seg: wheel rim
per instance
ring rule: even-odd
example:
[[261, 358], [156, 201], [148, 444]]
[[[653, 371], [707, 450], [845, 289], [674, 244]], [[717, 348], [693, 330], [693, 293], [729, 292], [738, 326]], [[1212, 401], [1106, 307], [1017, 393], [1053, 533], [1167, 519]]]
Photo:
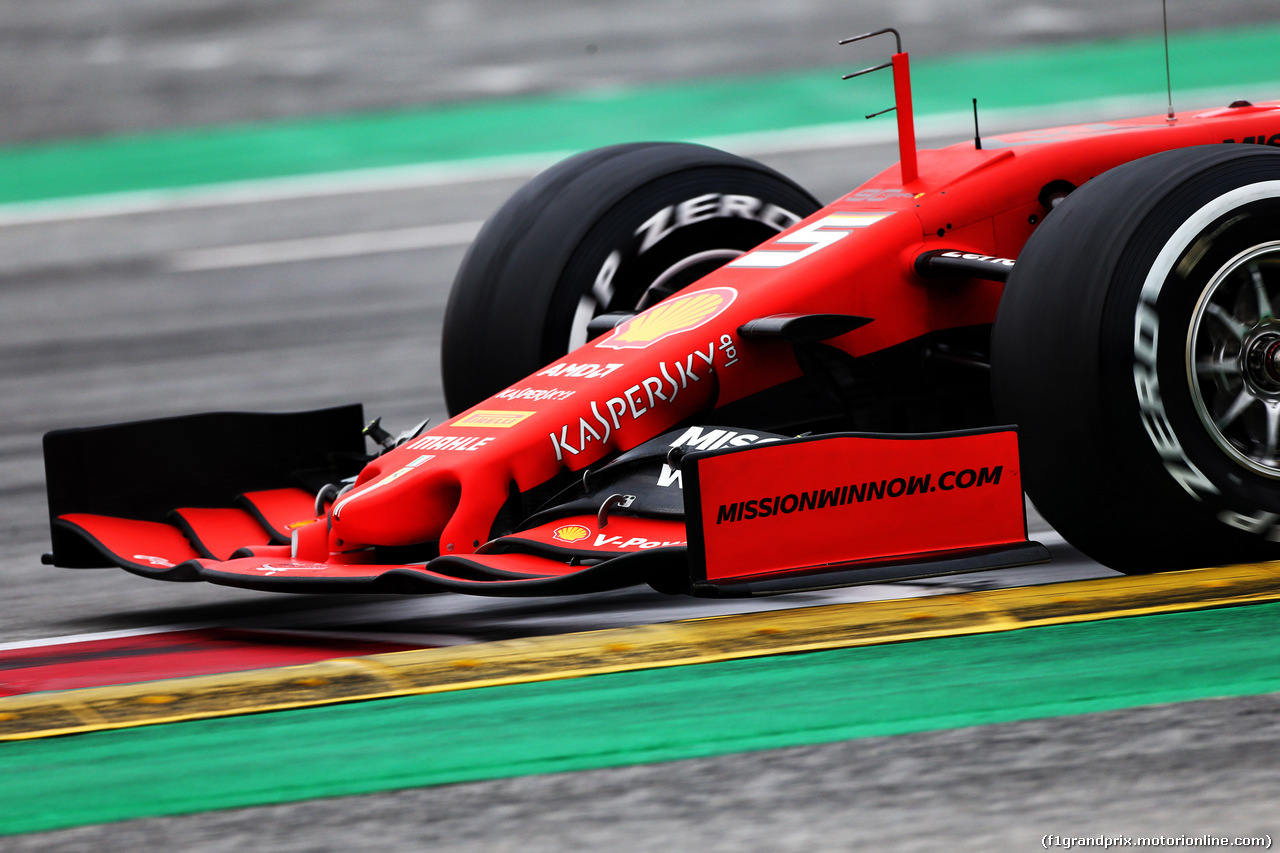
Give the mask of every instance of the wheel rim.
[[1280, 306], [1280, 240], [1254, 246], [1233, 257], [1214, 275], [1198, 301], [1192, 318], [1187, 350], [1187, 372], [1192, 398], [1199, 418], [1215, 444], [1239, 465], [1267, 477], [1280, 480], [1280, 319], [1275, 315]]

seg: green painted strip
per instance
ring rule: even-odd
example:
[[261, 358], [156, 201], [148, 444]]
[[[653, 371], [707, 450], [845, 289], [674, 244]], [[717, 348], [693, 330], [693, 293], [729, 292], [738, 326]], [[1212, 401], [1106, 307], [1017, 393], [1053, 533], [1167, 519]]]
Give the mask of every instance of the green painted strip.
[[0, 833], [11, 834], [102, 822], [522, 775], [598, 768], [1110, 710], [1143, 705], [1280, 691], [1280, 603], [1029, 629], [1022, 631], [624, 673], [11, 743], [0, 745]]
[[[0, 204], [422, 163], [584, 149], [616, 142], [649, 139], [690, 139], [849, 122], [892, 103], [889, 74], [878, 74], [842, 84], [838, 76], [866, 61], [865, 51], [851, 54], [849, 66], [688, 83], [363, 114], [30, 145], [0, 150]], [[917, 115], [965, 112], [974, 96], [985, 109], [1012, 109], [1136, 94], [1152, 94], [1151, 114], [1163, 112], [1164, 73], [1162, 42], [1156, 36], [987, 55], [967, 55], [916, 60], [913, 71]], [[1172, 51], [1177, 89], [1240, 86], [1240, 95], [1263, 99], [1280, 97], [1280, 91], [1251, 89], [1278, 79], [1273, 59], [1280, 45], [1280, 25], [1175, 35]]]

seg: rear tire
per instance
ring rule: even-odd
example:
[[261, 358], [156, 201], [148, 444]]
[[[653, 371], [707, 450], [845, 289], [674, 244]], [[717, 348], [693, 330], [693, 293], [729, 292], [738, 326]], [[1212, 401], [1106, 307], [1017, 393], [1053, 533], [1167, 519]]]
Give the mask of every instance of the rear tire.
[[1113, 569], [1134, 573], [1280, 558], [1280, 324], [1273, 308], [1280, 305], [1280, 150], [1250, 146], [1206, 146], [1163, 152], [1119, 167], [1086, 183], [1050, 214], [1021, 252], [1002, 298], [992, 337], [992, 380], [997, 416], [1020, 427], [1025, 488], [1039, 510], [1073, 545]]
[[516, 193], [485, 225], [460, 266], [446, 310], [442, 346], [443, 383], [449, 412], [457, 413], [517, 381], [586, 341], [586, 325], [595, 314], [643, 309], [687, 285], [817, 210], [820, 204], [797, 184], [759, 163], [703, 146], [674, 143], [642, 143], [609, 147], [580, 154], [548, 169]]

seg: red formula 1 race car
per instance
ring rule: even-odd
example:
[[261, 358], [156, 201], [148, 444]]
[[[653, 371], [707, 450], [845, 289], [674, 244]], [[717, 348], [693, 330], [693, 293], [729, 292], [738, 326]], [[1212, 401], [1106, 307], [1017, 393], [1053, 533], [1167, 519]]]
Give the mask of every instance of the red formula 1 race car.
[[899, 47], [891, 60], [902, 161], [826, 207], [773, 169], [719, 151], [687, 144], [627, 144], [579, 154], [533, 179], [488, 222], [463, 263], [448, 305], [443, 350], [449, 421], [394, 438], [375, 425], [367, 431], [382, 451], [369, 458], [360, 406], [284, 415], [215, 414], [51, 433], [45, 439], [54, 564], [71, 567], [115, 565], [148, 577], [287, 591], [460, 591], [504, 596], [587, 592], [647, 582], [663, 592], [748, 595], [1021, 564], [1047, 559], [1046, 549], [1026, 540], [1023, 489], [1066, 539], [1100, 562], [1129, 573], [1280, 557], [1280, 214], [1280, 104], [1235, 103], [1194, 115], [1149, 117], [1018, 133], [916, 152], [906, 56]]

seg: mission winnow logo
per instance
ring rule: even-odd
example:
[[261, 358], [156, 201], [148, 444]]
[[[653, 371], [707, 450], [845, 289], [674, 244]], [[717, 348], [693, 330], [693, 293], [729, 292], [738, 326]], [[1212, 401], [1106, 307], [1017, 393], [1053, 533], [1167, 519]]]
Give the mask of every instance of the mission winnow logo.
[[933, 492], [975, 488], [999, 484], [1003, 469], [1002, 465], [980, 469], [948, 470], [939, 475], [932, 473], [842, 485], [828, 489], [820, 488], [809, 491], [755, 498], [719, 505], [715, 524], [731, 523], [782, 515], [841, 507], [851, 504], [905, 497]]

